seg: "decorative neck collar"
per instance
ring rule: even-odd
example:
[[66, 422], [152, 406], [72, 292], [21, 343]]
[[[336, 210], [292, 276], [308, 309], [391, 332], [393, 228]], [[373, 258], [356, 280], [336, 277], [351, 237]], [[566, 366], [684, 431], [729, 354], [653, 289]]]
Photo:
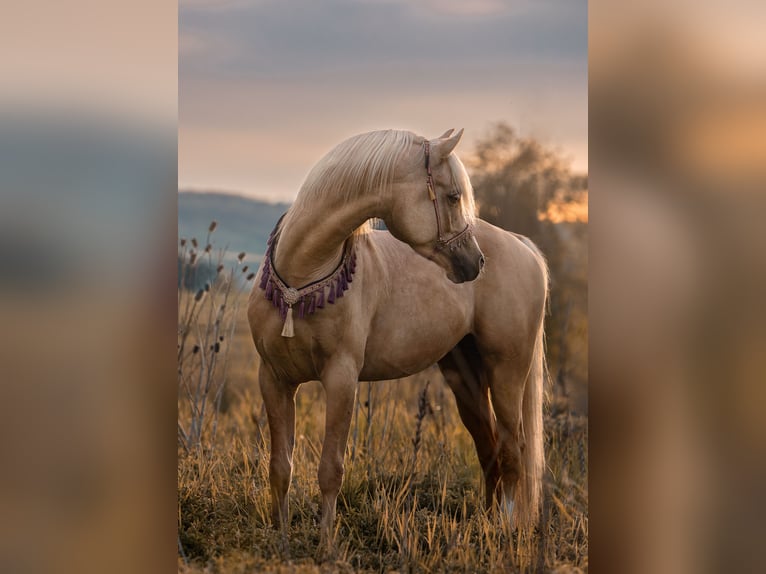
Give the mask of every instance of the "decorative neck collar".
[[280, 226], [285, 215], [283, 215], [272, 231], [268, 240], [262, 274], [259, 287], [265, 291], [265, 297], [277, 308], [284, 323], [281, 335], [287, 337], [294, 337], [293, 306], [297, 307], [298, 318], [302, 319], [307, 315], [313, 314], [318, 310], [324, 308], [326, 303], [334, 304], [337, 298], [343, 297], [344, 292], [348, 289], [356, 269], [356, 254], [353, 248], [353, 242], [347, 239], [344, 246], [342, 259], [334, 271], [326, 277], [299, 288], [290, 287], [279, 275], [274, 266], [274, 253], [281, 230]]

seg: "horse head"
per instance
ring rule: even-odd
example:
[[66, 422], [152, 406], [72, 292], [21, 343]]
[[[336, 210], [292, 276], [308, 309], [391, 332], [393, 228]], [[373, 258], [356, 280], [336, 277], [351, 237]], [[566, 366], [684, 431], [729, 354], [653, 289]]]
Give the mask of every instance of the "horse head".
[[417, 253], [442, 267], [451, 281], [459, 283], [476, 279], [484, 264], [484, 257], [472, 233], [475, 216], [473, 192], [467, 172], [457, 156], [453, 152], [463, 133], [462, 129], [454, 133], [452, 128], [435, 140], [417, 138], [397, 164], [392, 189], [391, 211], [384, 219], [389, 230], [396, 238], [409, 244]]

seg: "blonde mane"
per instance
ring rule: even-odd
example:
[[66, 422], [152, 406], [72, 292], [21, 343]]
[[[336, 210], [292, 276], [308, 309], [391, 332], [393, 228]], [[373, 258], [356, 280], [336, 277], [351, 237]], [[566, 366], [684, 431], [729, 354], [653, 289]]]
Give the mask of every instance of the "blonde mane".
[[476, 209], [472, 185], [466, 169], [461, 161], [453, 151], [447, 158], [454, 184], [461, 193], [461, 206], [463, 215], [467, 223], [474, 223], [476, 218]]
[[[413, 143], [424, 141], [423, 137], [406, 130], [384, 130], [365, 133], [352, 137], [340, 143], [329, 152], [310, 170], [293, 204], [287, 212], [282, 227], [289, 227], [293, 218], [310, 214], [329, 197], [346, 202], [354, 201], [359, 195], [374, 190], [388, 191], [393, 182], [394, 171], [397, 164]], [[475, 208], [473, 191], [467, 171], [458, 157], [452, 152], [448, 158], [454, 184], [460, 189], [463, 213], [467, 222], [475, 221]], [[371, 218], [354, 231], [354, 235], [365, 234], [373, 228]]]
[[[302, 186], [295, 201], [285, 217], [284, 226], [289, 226], [292, 216], [309, 214], [327, 198], [331, 196], [346, 202], [353, 201], [356, 197], [373, 189], [387, 190], [392, 183], [395, 166], [401, 157], [418, 137], [411, 132], [400, 130], [385, 130], [365, 133], [350, 138], [340, 143], [329, 152], [312, 168]], [[356, 230], [355, 234], [365, 233], [372, 228], [369, 220]]]

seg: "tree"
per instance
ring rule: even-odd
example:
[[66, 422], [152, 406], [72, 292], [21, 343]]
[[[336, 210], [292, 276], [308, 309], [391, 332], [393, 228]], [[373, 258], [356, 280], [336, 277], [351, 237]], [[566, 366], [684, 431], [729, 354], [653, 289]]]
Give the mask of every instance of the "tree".
[[481, 217], [494, 225], [537, 239], [541, 233], [541, 218], [552, 202], [563, 203], [581, 200], [582, 194], [587, 187], [587, 176], [573, 174], [566, 160], [554, 150], [547, 148], [535, 139], [520, 137], [513, 128], [501, 122], [496, 124], [487, 136], [476, 143], [474, 155], [468, 163], [472, 173], [471, 177]]

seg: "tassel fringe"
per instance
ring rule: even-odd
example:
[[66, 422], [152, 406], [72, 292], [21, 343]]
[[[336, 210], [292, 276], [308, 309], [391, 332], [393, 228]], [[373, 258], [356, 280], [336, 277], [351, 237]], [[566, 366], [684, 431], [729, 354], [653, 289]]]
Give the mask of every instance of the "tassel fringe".
[[280, 220], [268, 239], [264, 263], [263, 262], [259, 287], [264, 290], [265, 298], [270, 301], [277, 310], [283, 322], [281, 336], [289, 338], [294, 337], [294, 327], [293, 306], [298, 305], [297, 313], [298, 319], [302, 319], [324, 308], [326, 303], [334, 304], [338, 298], [343, 297], [345, 291], [349, 289], [356, 269], [356, 254], [352, 247], [348, 248], [341, 263], [334, 273], [319, 282], [314, 283], [303, 289], [295, 289], [288, 286], [279, 276], [274, 269], [272, 255], [277, 243]]
[[287, 312], [283, 327], [281, 334], [282, 337], [293, 338], [294, 334], [293, 311], [292, 306], [288, 306]]

